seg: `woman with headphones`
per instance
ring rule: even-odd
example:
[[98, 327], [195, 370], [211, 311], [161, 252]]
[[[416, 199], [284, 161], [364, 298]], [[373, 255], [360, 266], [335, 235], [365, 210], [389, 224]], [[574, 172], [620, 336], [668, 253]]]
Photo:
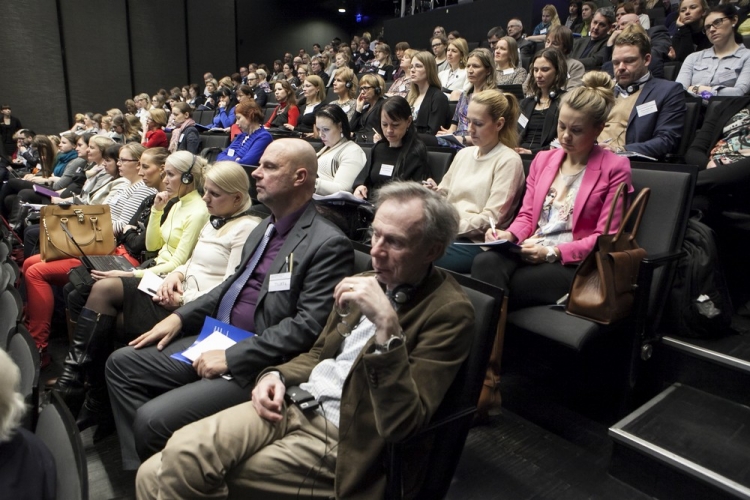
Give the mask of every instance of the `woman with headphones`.
[[347, 116], [350, 124], [356, 113], [356, 101], [358, 94], [358, 82], [353, 71], [347, 67], [343, 67], [336, 70], [333, 76], [333, 90], [338, 99], [331, 103], [339, 106]]
[[[259, 218], [250, 216], [249, 178], [242, 167], [233, 161], [222, 161], [206, 169], [203, 201], [199, 200], [210, 216], [200, 230], [192, 257], [168, 274], [152, 296], [138, 291], [138, 278], [106, 279], [96, 282], [78, 319], [63, 373], [54, 386], [60, 391], [74, 412], [84, 397], [84, 383], [88, 377], [90, 389], [79, 417], [79, 428], [100, 424], [97, 434], [101, 438], [113, 429], [107, 391], [104, 381], [104, 363], [111, 352], [117, 318], [122, 313], [121, 339], [130, 340], [147, 331], [177, 308], [206, 294], [233, 274], [240, 261], [244, 244], [249, 234], [260, 222]], [[167, 165], [180, 162], [170, 156]], [[182, 180], [190, 173], [186, 171], [178, 178]], [[181, 207], [175, 206], [175, 214]], [[204, 169], [205, 163], [198, 168]]]
[[520, 138], [520, 147], [516, 148], [516, 152], [520, 154], [534, 154], [539, 151], [549, 149], [549, 145], [557, 135], [557, 126], [560, 102], [560, 98], [565, 91], [568, 73], [566, 59], [562, 52], [554, 48], [546, 48], [535, 55], [531, 62], [532, 76], [529, 80], [529, 92], [531, 96], [523, 99], [520, 104], [521, 112], [518, 123], [518, 127]]
[[350, 121], [352, 131], [359, 142], [373, 142], [373, 137], [380, 127], [380, 110], [386, 100], [384, 96], [386, 90], [384, 80], [378, 75], [368, 74], [361, 77], [359, 81], [359, 95], [356, 100], [354, 117]]

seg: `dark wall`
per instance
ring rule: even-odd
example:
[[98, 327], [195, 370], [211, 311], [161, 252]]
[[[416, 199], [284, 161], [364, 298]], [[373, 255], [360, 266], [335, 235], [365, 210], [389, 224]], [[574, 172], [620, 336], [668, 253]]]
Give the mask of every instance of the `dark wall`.
[[38, 131], [50, 131], [57, 132], [69, 128], [64, 76], [60, 45], [60, 37], [55, 0], [26, 0], [2, 2], [2, 28], [0, 32], [0, 104], [11, 104], [13, 114], [21, 120], [23, 126]]
[[532, 3], [525, 1], [512, 1], [483, 0], [467, 4], [451, 6], [438, 9], [415, 16], [409, 16], [385, 21], [385, 36], [393, 46], [398, 41], [407, 41], [412, 47], [421, 48], [429, 48], [429, 39], [435, 26], [443, 26], [447, 31], [458, 30], [468, 42], [477, 42], [486, 41], [486, 32], [494, 26], [507, 27], [507, 21], [513, 17], [520, 17], [526, 28], [532, 17]]
[[[350, 16], [322, 18], [316, 11], [314, 0], [303, 1], [295, 0], [279, 1], [257, 0], [237, 1], [237, 24], [239, 65], [245, 65], [250, 62], [265, 63], [271, 68], [273, 60], [282, 58], [285, 51], [296, 55], [300, 48], [304, 48], [308, 53], [312, 53], [312, 45], [317, 42], [323, 46], [338, 36], [344, 41], [350, 38], [346, 28]], [[291, 13], [297, 13], [298, 19], [290, 20]]]
[[217, 77], [230, 75], [238, 70], [236, 43], [236, 25], [235, 2], [224, 0], [220, 1], [212, 0], [187, 0], [188, 39], [189, 63], [189, 82], [194, 83], [202, 83], [204, 72], [210, 72]]
[[[80, 112], [102, 112], [113, 107], [122, 107], [125, 99], [131, 96], [131, 75], [129, 61], [128, 37], [125, 0], [111, 0], [104, 2], [97, 0], [63, 0], [61, 14], [65, 52], [67, 81], [70, 99], [70, 108], [73, 114]], [[61, 128], [70, 128], [69, 119], [61, 124]]]

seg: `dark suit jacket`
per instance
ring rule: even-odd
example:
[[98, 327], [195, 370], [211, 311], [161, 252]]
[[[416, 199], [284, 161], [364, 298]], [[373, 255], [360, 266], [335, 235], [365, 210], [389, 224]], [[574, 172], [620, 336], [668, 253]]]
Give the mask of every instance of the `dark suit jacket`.
[[421, 104], [415, 123], [418, 132], [435, 135], [441, 127], [448, 127], [450, 122], [448, 98], [443, 93], [440, 88], [434, 87], [429, 87]]
[[[254, 316], [256, 328], [255, 336], [238, 343], [226, 351], [229, 370], [242, 386], [250, 385], [259, 371], [266, 367], [283, 362], [310, 348], [321, 331], [333, 304], [333, 288], [342, 278], [351, 274], [354, 260], [351, 243], [340, 230], [318, 213], [314, 204], [310, 203], [288, 235], [263, 282], [259, 294]], [[222, 297], [241, 272], [236, 272], [233, 276], [207, 294], [178, 309], [183, 321], [183, 332], [192, 336], [199, 332], [206, 316], [215, 316]], [[269, 292], [269, 275], [285, 271], [285, 258], [293, 253], [293, 272], [290, 291]], [[260, 242], [270, 221], [268, 217], [249, 236], [245, 244], [239, 270], [244, 268]]]
[[570, 57], [579, 60], [584, 66], [587, 71], [594, 69], [599, 69], [607, 59], [607, 49], [606, 44], [609, 37], [604, 36], [599, 40], [593, 42], [593, 46], [586, 56], [581, 56], [591, 40], [589, 36], [576, 39]]
[[[684, 126], [683, 121], [686, 111], [684, 92], [682, 86], [676, 82], [655, 78], [651, 78], [642, 88], [629, 118], [626, 134], [626, 150], [633, 151], [662, 160], [669, 153], [675, 152], [681, 139]], [[639, 117], [637, 113], [637, 106], [651, 101], [655, 101], [657, 112]]]
[[[387, 442], [400, 442], [417, 433], [426, 426], [445, 395], [463, 361], [469, 353], [474, 325], [474, 311], [462, 288], [443, 270], [434, 267], [431, 274], [414, 293], [412, 298], [398, 309], [398, 318], [406, 339], [404, 345], [384, 354], [370, 353], [374, 336], [366, 344], [354, 362], [345, 380], [341, 400], [340, 423], [341, 434], [336, 465], [335, 498], [368, 499], [384, 498], [385, 474], [383, 463]], [[324, 330], [311, 350], [276, 368], [283, 375], [287, 388], [308, 381], [313, 368], [322, 360], [335, 358], [344, 339], [337, 333], [338, 317], [333, 311]], [[406, 478], [405, 498], [412, 498], [424, 472], [424, 455], [416, 444], [413, 449], [418, 451], [405, 458], [405, 469], [410, 471]], [[351, 324], [358, 324], [361, 313], [353, 307], [351, 313]]]
[[[559, 113], [560, 99], [562, 92], [552, 101], [545, 116], [541, 138], [541, 143], [544, 147], [532, 149], [532, 153], [549, 149], [549, 144], [557, 137], [557, 124]], [[536, 102], [534, 97], [528, 97], [521, 100], [520, 107], [522, 113], [526, 118], [530, 118], [535, 108]], [[526, 131], [519, 123], [518, 127], [519, 133], [520, 144], [527, 142]]]

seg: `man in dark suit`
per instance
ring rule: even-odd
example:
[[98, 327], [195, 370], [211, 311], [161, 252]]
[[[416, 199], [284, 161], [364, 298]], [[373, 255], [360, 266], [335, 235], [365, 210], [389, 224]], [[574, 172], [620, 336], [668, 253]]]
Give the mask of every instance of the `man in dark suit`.
[[[313, 147], [300, 139], [281, 139], [269, 145], [253, 175], [260, 201], [271, 210], [272, 216], [265, 220], [250, 234], [244, 247], [242, 260], [234, 275], [202, 297], [187, 304], [109, 358], [105, 370], [126, 469], [136, 469], [141, 460], [160, 450], [174, 431], [187, 424], [247, 400], [250, 385], [265, 367], [283, 362], [311, 348], [322, 328], [333, 303], [333, 287], [353, 269], [353, 252], [350, 242], [339, 229], [319, 214], [311, 200], [317, 175], [317, 161]], [[192, 345], [207, 315], [257, 334], [224, 350], [211, 350], [203, 353], [190, 365], [171, 358], [171, 354], [181, 352]]]
[[686, 108], [683, 88], [678, 83], [653, 77], [649, 71], [651, 45], [645, 30], [639, 25], [632, 24], [626, 27], [615, 41], [612, 58], [616, 84], [615, 91], [616, 99], [604, 129], [599, 137], [599, 144], [615, 152], [631, 151], [661, 160], [676, 149], [681, 139]]
[[[374, 272], [347, 277], [334, 288], [336, 307], [314, 347], [289, 362], [267, 369], [260, 377], [249, 401], [187, 426], [174, 434], [162, 454], [151, 457], [137, 472], [137, 498], [226, 498], [228, 487], [233, 498], [317, 498], [380, 499], [385, 497], [387, 443], [402, 442], [427, 427], [470, 349], [475, 311], [461, 288], [449, 274], [433, 265], [457, 233], [458, 219], [456, 211], [441, 195], [415, 183], [394, 181], [379, 190], [370, 255]], [[404, 486], [403, 498], [413, 498], [427, 466], [425, 453], [414, 453], [404, 459], [403, 469], [409, 471]], [[285, 394], [298, 385], [311, 395], [304, 405], [284, 404]]]
[[590, 36], [578, 38], [575, 42], [570, 57], [580, 61], [584, 66], [587, 71], [601, 68], [606, 59], [607, 54], [606, 49], [606, 44], [609, 36], [609, 32], [615, 21], [615, 16], [611, 9], [607, 8], [601, 8], [596, 11], [591, 22], [591, 26], [589, 32]]
[[529, 62], [533, 56], [535, 52], [536, 43], [525, 39], [523, 36], [523, 26], [522, 21], [518, 18], [513, 18], [508, 21], [507, 28], [507, 35], [513, 37], [516, 41], [522, 61]]

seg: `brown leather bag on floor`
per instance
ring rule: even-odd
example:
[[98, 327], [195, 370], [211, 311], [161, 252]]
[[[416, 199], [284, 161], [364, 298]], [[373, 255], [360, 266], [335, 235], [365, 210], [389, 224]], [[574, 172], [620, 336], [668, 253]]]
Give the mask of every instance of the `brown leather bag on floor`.
[[[595, 247], [579, 266], [571, 285], [566, 313], [591, 320], [601, 324], [609, 324], [629, 315], [634, 301], [640, 264], [647, 254], [638, 244], [635, 239], [651, 190], [647, 188], [642, 189], [627, 212], [625, 212], [627, 201], [627, 184], [621, 183], [613, 200], [603, 234], [598, 237]], [[610, 224], [620, 199], [622, 199], [622, 213], [625, 214], [616, 233], [610, 234]], [[635, 221], [631, 232], [626, 232], [626, 227], [634, 217]]]

